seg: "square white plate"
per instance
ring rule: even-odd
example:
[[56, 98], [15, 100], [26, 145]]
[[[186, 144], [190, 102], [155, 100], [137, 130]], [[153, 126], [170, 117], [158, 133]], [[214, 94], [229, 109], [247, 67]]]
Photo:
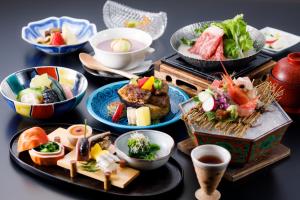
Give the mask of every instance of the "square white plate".
[[263, 49], [266, 53], [273, 54], [277, 54], [299, 43], [300, 41], [300, 37], [294, 34], [289, 33], [281, 30], [269, 27], [266, 27], [260, 30], [264, 35], [269, 34], [276, 34], [276, 33], [280, 35], [281, 37], [280, 39], [284, 41], [282, 41], [284, 47], [279, 49], [275, 49], [269, 48], [269, 47], [265, 45]]

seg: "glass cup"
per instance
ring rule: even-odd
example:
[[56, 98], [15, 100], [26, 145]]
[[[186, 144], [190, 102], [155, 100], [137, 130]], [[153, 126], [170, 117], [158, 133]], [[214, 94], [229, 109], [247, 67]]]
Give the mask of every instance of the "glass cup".
[[191, 155], [192, 160], [200, 187], [195, 193], [195, 197], [199, 200], [215, 200], [220, 199], [221, 195], [217, 188], [231, 159], [231, 156], [228, 150], [220, 146], [207, 144], [208, 145], [202, 145], [197, 147], [192, 150]]

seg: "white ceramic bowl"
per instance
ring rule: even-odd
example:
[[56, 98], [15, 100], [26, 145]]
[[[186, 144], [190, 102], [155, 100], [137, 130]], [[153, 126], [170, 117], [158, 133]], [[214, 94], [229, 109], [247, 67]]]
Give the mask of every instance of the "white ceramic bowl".
[[[115, 142], [115, 146], [116, 152], [119, 158], [126, 160], [129, 166], [133, 167], [134, 168], [142, 170], [152, 170], [160, 167], [167, 163], [172, 154], [174, 150], [175, 145], [174, 141], [171, 136], [165, 133], [159, 131], [153, 130], [140, 130], [136, 131], [131, 131], [124, 134], [118, 137]], [[137, 132], [143, 134], [148, 137], [151, 143], [159, 144], [160, 148], [160, 149], [157, 153], [157, 158], [154, 160], [146, 160], [129, 157], [128, 153], [129, 149], [127, 143], [129, 138], [131, 134]]]
[[[145, 57], [149, 55], [155, 51], [154, 49], [149, 46], [152, 44], [152, 37], [147, 33], [141, 30], [132, 28], [113, 28], [111, 29], [107, 29], [99, 32], [92, 37], [89, 41], [95, 53], [95, 57], [99, 62], [108, 67], [116, 69], [128, 70], [136, 68], [140, 64], [145, 61]], [[135, 51], [125, 52], [111, 52], [102, 50], [96, 47], [98, 44], [104, 41], [113, 39], [117, 39], [119, 38], [123, 38], [135, 40], [144, 44], [145, 44], [144, 48]]]

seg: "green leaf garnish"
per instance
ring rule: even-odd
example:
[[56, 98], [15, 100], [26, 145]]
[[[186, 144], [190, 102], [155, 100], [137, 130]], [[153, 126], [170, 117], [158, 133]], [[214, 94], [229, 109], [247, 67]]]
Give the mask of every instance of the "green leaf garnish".
[[216, 117], [215, 112], [205, 112], [206, 116], [207, 116], [209, 121], [215, 120]]
[[194, 96], [193, 99], [193, 101], [198, 102], [196, 103], [200, 102], [200, 100], [198, 96]]
[[184, 37], [183, 37], [180, 39], [181, 43], [182, 43], [188, 46], [193, 46], [195, 43], [195, 41], [190, 39], [188, 39]]

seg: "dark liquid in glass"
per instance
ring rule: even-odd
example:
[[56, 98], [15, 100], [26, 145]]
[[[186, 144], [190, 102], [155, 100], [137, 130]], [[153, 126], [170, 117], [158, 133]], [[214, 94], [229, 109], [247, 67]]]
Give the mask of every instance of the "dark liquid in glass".
[[216, 156], [206, 155], [207, 156], [203, 156], [198, 159], [200, 162], [208, 164], [219, 164], [223, 162], [221, 158], [220, 160], [220, 158]]

